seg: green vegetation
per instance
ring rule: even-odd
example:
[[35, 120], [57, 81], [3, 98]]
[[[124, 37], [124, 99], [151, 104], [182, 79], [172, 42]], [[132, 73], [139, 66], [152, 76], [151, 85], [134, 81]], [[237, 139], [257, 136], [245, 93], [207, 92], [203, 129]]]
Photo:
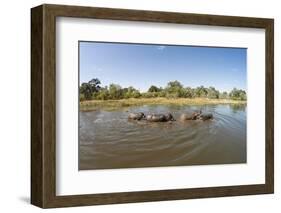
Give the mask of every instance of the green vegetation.
[[[99, 93], [102, 88], [100, 86], [101, 83], [99, 79], [96, 78], [91, 80], [87, 83], [82, 83], [82, 84], [79, 89], [80, 90], [80, 94], [82, 94], [83, 99], [89, 100], [92, 99], [93, 95], [94, 94], [95, 94]], [[81, 98], [80, 99], [81, 101]]]
[[147, 91], [142, 93], [133, 87], [122, 88], [119, 84], [111, 84], [108, 86], [101, 87], [101, 81], [96, 78], [86, 83], [82, 83], [80, 87], [80, 110], [94, 110], [101, 107], [109, 109], [120, 107], [126, 107], [140, 105], [153, 105], [160, 104], [183, 105], [223, 104], [245, 104], [247, 99], [246, 91], [234, 88], [231, 92], [221, 92], [215, 89], [215, 87], [207, 87], [202, 86], [194, 88], [189, 87], [185, 87], [178, 81], [174, 81], [168, 82], [167, 86], [164, 88], [153, 85]]
[[245, 100], [247, 99], [246, 92], [243, 90], [239, 90], [235, 88], [229, 93], [229, 95], [230, 99], [237, 100]]
[[244, 90], [234, 88], [230, 93], [225, 92], [221, 92], [215, 89], [215, 87], [207, 87], [202, 86], [194, 88], [189, 87], [185, 87], [178, 81], [173, 81], [169, 82], [165, 88], [159, 87], [153, 85], [149, 88], [147, 92], [142, 93], [138, 90], [131, 86], [127, 88], [123, 88], [117, 84], [111, 84], [108, 86], [101, 87], [101, 81], [97, 77], [86, 83], [82, 83], [80, 87], [80, 101], [91, 100], [118, 100], [134, 98], [158, 98], [158, 97], [171, 99], [182, 98], [187, 98], [192, 99], [196, 98], [219, 99], [226, 99], [235, 100], [246, 101], [247, 98], [246, 93]]
[[159, 105], [163, 104], [168, 105], [197, 105], [218, 104], [233, 104], [237, 105], [246, 104], [246, 101], [227, 99], [219, 99], [197, 98], [179, 98], [175, 99], [159, 97], [155, 97], [157, 98], [134, 98], [115, 100], [89, 100], [80, 102], [80, 111], [95, 110], [101, 108], [103, 108], [109, 110], [113, 110], [117, 108], [124, 107], [136, 106], [149, 105]]

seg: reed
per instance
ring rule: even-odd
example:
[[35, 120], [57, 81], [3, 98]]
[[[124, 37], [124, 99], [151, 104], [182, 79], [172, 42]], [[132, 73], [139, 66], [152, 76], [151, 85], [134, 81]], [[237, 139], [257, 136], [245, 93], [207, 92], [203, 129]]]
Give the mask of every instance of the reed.
[[227, 99], [219, 99], [197, 98], [164, 98], [159, 97], [155, 98], [133, 98], [117, 100], [97, 100], [81, 101], [80, 104], [80, 111], [88, 111], [100, 109], [111, 109], [113, 110], [117, 108], [136, 106], [149, 105], [198, 105], [219, 104], [245, 104], [248, 102], [246, 101], [235, 100]]

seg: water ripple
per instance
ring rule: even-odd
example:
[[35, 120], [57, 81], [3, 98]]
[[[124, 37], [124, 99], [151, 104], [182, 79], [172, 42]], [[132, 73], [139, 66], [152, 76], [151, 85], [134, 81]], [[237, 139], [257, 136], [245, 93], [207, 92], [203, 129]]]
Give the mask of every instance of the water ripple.
[[133, 107], [129, 109], [132, 112], [159, 113], [172, 112], [177, 119], [181, 113], [200, 109], [213, 113], [215, 119], [208, 121], [192, 121], [182, 122], [178, 121], [170, 123], [152, 123], [145, 121], [127, 121], [127, 112], [123, 110], [111, 111], [110, 112], [104, 111], [80, 112], [80, 126], [79, 130], [80, 150], [80, 160], [79, 165], [80, 169], [128, 168], [133, 167], [164, 166], [185, 165], [206, 164], [229, 163], [240, 163], [246, 161], [246, 111], [245, 107], [236, 108], [230, 105], [213, 105], [204, 107], [188, 106], [175, 107], [169, 106], [151, 106]]

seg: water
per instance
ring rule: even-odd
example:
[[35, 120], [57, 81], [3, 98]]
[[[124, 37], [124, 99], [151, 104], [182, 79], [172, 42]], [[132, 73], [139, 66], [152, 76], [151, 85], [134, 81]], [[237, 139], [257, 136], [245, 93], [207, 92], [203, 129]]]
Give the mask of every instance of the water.
[[[175, 166], [192, 165], [218, 164], [241, 163], [246, 163], [246, 105], [232, 105], [187, 106], [144, 106], [118, 109], [113, 111], [103, 111], [103, 110], [84, 112], [80, 112], [80, 118], [79, 139], [80, 143], [79, 150], [79, 169], [83, 170], [88, 169], [136, 168], [141, 167]], [[171, 123], [153, 123], [145, 121], [127, 121], [128, 112], [161, 113], [171, 112], [177, 120], [182, 113], [200, 109], [204, 112], [211, 112], [214, 116], [214, 120], [204, 121], [191, 121], [181, 122], [178, 120]]]

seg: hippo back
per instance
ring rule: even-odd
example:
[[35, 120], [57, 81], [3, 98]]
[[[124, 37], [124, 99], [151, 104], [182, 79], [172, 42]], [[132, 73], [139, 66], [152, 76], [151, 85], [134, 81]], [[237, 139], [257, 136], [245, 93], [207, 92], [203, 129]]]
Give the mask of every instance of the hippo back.
[[161, 122], [165, 121], [166, 117], [165, 119], [165, 115], [161, 114], [156, 114], [152, 116], [152, 121], [157, 122]]
[[144, 116], [144, 114], [142, 113], [130, 113], [128, 117], [128, 119], [137, 120], [141, 120]]
[[193, 120], [194, 116], [193, 114], [187, 113], [183, 113], [182, 115], [181, 113], [180, 120], [182, 121], [189, 120]]
[[202, 113], [199, 118], [204, 121], [207, 120], [213, 119], [213, 114], [211, 113]]
[[158, 122], [163, 122], [167, 121], [167, 119], [166, 115], [162, 114], [154, 114], [150, 115], [147, 115], [146, 118], [147, 121]]
[[174, 121], [175, 120], [171, 113], [167, 113], [165, 116], [165, 121]]

